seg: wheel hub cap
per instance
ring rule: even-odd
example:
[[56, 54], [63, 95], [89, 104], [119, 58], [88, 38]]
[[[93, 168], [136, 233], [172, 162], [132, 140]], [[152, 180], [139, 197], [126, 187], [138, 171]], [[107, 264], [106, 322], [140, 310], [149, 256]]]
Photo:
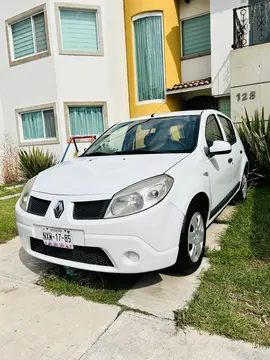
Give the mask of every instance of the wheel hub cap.
[[193, 216], [190, 222], [189, 226], [188, 235], [188, 239], [189, 255], [192, 262], [196, 263], [199, 259], [202, 253], [205, 234], [205, 229], [203, 219], [201, 214], [197, 212]]
[[242, 194], [244, 199], [246, 198], [247, 194], [247, 178], [244, 174], [242, 181]]

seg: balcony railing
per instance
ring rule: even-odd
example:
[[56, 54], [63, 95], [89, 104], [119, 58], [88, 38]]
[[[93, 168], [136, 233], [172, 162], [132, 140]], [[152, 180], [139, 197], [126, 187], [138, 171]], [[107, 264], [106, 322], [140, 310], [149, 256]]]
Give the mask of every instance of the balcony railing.
[[249, 5], [240, 7], [233, 10], [234, 24], [234, 42], [232, 46], [233, 49], [237, 49], [249, 46], [270, 42], [270, 0], [259, 2], [253, 5]]

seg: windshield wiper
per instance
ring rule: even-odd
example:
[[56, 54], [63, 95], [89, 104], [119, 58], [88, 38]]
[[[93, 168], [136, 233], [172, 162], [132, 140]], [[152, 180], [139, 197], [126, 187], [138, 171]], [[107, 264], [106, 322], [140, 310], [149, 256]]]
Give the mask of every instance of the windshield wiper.
[[118, 151], [110, 153], [98, 152], [89, 153], [82, 156], [83, 157], [101, 156], [106, 156], [123, 155], [128, 155], [145, 154], [158, 154], [159, 152], [150, 151], [146, 151], [141, 149], [136, 149], [138, 150], [122, 151]]
[[81, 157], [86, 157], [101, 156], [109, 156], [114, 155], [114, 153], [110, 153], [98, 152], [95, 152], [91, 153], [85, 154]]
[[145, 154], [156, 154], [160, 152], [152, 151], [147, 151], [140, 149], [136, 149], [138, 150], [123, 151], [115, 152], [111, 155], [128, 155]]

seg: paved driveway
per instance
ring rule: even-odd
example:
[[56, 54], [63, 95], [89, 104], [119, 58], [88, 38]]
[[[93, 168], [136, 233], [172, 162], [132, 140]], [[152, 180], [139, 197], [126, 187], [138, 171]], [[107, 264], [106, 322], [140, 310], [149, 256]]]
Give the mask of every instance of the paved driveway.
[[[213, 359], [236, 360], [270, 359], [270, 350], [258, 348], [239, 342], [234, 342], [220, 337], [201, 334], [194, 330], [176, 331], [172, 320], [165, 319], [162, 310], [157, 312], [156, 316], [147, 316], [140, 313], [128, 312], [120, 313], [121, 307], [97, 304], [79, 298], [57, 297], [44, 292], [42, 288], [35, 283], [41, 270], [47, 267], [47, 265], [28, 256], [21, 247], [18, 237], [7, 244], [0, 246], [0, 360], [37, 360], [41, 359], [68, 360], [144, 360], [209, 360]], [[144, 298], [148, 297], [146, 290], [149, 285], [146, 280], [145, 286], [141, 294]], [[132, 301], [132, 295], [127, 294], [126, 301]], [[172, 290], [173, 296], [177, 298], [177, 292]], [[165, 307], [166, 311], [170, 305], [168, 300]]]

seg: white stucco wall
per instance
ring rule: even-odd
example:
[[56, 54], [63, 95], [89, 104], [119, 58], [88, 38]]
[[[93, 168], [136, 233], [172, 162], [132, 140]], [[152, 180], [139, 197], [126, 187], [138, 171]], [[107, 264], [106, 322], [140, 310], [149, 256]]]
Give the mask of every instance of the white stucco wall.
[[241, 49], [235, 50], [231, 52], [231, 92], [232, 112], [232, 116], [235, 121], [239, 121], [247, 108], [248, 114], [253, 115], [255, 110], [264, 107], [265, 109], [265, 115], [268, 117], [270, 113], [270, 68], [269, 64], [270, 54], [270, 43], [252, 46]]
[[[78, 4], [101, 6], [102, 27], [104, 46], [104, 56], [82, 56], [60, 55], [58, 47], [55, 16], [55, 1], [47, 0], [50, 43], [52, 56], [11, 67], [9, 65], [5, 30], [4, 26], [5, 20], [41, 4], [40, 0], [10, 0], [0, 3], [0, 22], [2, 26], [0, 33], [0, 93], [2, 92], [3, 115], [7, 131], [18, 141], [15, 109], [24, 108], [49, 103], [56, 103], [56, 114], [58, 125], [60, 141], [60, 145], [48, 145], [49, 149], [61, 155], [66, 147], [66, 133], [64, 111], [64, 102], [74, 102], [78, 101], [85, 102], [99, 101], [107, 103], [109, 125], [121, 120], [128, 119], [129, 113], [127, 75], [125, 43], [125, 34], [123, 4], [123, 0], [80, 0]], [[73, 0], [65, 0], [64, 3], [77, 3]]]
[[182, 74], [182, 81], [185, 82], [189, 81], [194, 80], [204, 79], [211, 76], [211, 55], [200, 57], [190, 59], [182, 60], [181, 64]]
[[1, 96], [1, 92], [0, 92], [0, 185], [2, 181], [2, 160], [3, 148], [2, 150], [3, 142], [3, 135], [1, 137], [1, 134], [5, 134], [4, 133], [4, 121], [2, 107]]
[[[189, 59], [182, 59], [181, 65], [182, 69], [182, 81], [186, 82], [187, 81], [196, 80], [206, 78], [211, 76], [211, 57], [209, 54], [208, 56], [196, 57]], [[180, 21], [210, 12], [210, 0], [191, 0], [190, 4], [186, 4], [185, 0], [180, 0]]]
[[[104, 56], [82, 56], [60, 55], [58, 47], [56, 30], [55, 26], [51, 27], [51, 33], [57, 88], [59, 123], [61, 138], [63, 143], [66, 143], [66, 134], [63, 102], [75, 102], [79, 101], [86, 102], [98, 101], [107, 103], [108, 117], [109, 126], [119, 121], [124, 120], [129, 118], [128, 88], [126, 63], [125, 32], [123, 2], [122, 0], [80, 0], [80, 4], [101, 6], [101, 14], [104, 49]], [[49, 10], [51, 19], [55, 19], [55, 8], [52, 0]], [[65, 3], [74, 3], [74, 0], [66, 0]]]
[[233, 43], [233, 9], [240, 6], [248, 4], [248, 0], [210, 0], [211, 22], [211, 59], [212, 81], [213, 84], [212, 89], [212, 93], [215, 97], [231, 93], [230, 92], [230, 83], [231, 79], [230, 70], [230, 54], [232, 49], [231, 47]]
[[4, 132], [4, 120], [3, 111], [2, 104], [1, 95], [1, 91], [0, 94], [0, 134], [3, 134]]
[[200, 14], [206, 13], [210, 11], [210, 0], [191, 0], [189, 4], [184, 1], [186, 0], [180, 0], [180, 19], [184, 19], [196, 16]]
[[3, 116], [5, 124], [5, 129], [14, 139], [16, 143], [18, 141], [15, 111], [15, 109], [28, 107], [36, 105], [54, 102], [57, 100], [55, 73], [53, 59], [52, 57], [47, 57], [39, 60], [33, 61], [16, 66], [10, 67], [9, 63], [7, 45], [5, 26], [5, 20], [30, 9], [36, 6], [40, 5], [40, 0], [12, 0], [0, 3], [0, 22], [1, 26], [0, 37], [0, 89], [2, 104]]

